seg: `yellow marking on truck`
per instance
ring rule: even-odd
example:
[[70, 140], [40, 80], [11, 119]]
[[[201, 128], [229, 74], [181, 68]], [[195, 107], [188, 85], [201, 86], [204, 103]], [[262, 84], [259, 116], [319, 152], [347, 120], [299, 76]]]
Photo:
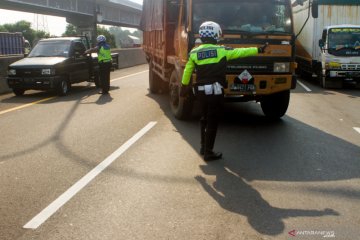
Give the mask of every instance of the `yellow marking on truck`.
[[10, 112], [18, 110], [24, 108], [37, 104], [43, 102], [48, 101], [52, 99], [56, 98], [56, 96], [52, 97], [51, 97], [40, 100], [33, 102], [23, 105], [9, 109], [2, 111], [0, 111], [0, 115]]

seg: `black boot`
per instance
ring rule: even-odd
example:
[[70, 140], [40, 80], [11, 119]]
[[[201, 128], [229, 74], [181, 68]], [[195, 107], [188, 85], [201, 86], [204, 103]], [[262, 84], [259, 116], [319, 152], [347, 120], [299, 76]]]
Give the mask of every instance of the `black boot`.
[[204, 160], [206, 161], [210, 161], [217, 160], [222, 158], [222, 153], [220, 152], [206, 151], [208, 152], [205, 152], [204, 156]]
[[202, 119], [200, 121], [200, 129], [201, 143], [200, 154], [203, 155], [204, 155], [205, 151], [205, 138], [206, 120]]
[[210, 161], [217, 160], [222, 158], [222, 153], [220, 152], [213, 152], [213, 148], [216, 136], [217, 129], [207, 129], [205, 136], [205, 145], [204, 160], [206, 161]]

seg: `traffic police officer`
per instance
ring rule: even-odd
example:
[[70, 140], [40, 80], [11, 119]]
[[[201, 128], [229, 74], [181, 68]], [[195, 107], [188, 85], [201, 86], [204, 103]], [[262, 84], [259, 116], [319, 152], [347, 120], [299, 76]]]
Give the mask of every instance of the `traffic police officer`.
[[99, 35], [97, 38], [97, 46], [88, 50], [85, 52], [86, 54], [94, 52], [98, 53], [99, 75], [100, 81], [100, 85], [102, 89], [103, 90], [98, 93], [104, 94], [108, 94], [108, 92], [110, 88], [110, 73], [112, 64], [112, 60], [110, 48], [109, 44], [106, 43], [106, 37], [103, 35]]
[[234, 49], [218, 45], [217, 43], [222, 35], [221, 27], [215, 22], [207, 21], [202, 23], [199, 29], [200, 38], [203, 44], [193, 49], [190, 53], [188, 61], [184, 70], [180, 95], [185, 98], [189, 93], [190, 89], [190, 82], [192, 73], [196, 68], [196, 83], [193, 87], [196, 96], [202, 104], [202, 117], [200, 121], [201, 129], [201, 147], [200, 152], [204, 157], [204, 161], [219, 160], [222, 156], [222, 152], [214, 152], [213, 149], [218, 126], [219, 116], [221, 112], [223, 100], [223, 86], [226, 86], [226, 81], [225, 74], [227, 61], [239, 58], [257, 55], [259, 52], [263, 54], [267, 44], [261, 47], [239, 48]]

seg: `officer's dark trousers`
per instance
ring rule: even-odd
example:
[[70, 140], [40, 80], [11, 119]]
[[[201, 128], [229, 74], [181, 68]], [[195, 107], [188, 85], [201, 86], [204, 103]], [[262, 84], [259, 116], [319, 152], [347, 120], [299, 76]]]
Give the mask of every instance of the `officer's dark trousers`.
[[201, 146], [205, 152], [211, 152], [213, 149], [217, 132], [218, 124], [220, 116], [222, 112], [223, 104], [223, 95], [205, 95], [204, 92], [199, 91], [197, 95], [198, 99], [202, 106], [202, 116], [200, 121], [201, 135]]
[[111, 66], [111, 62], [108, 62], [104, 63], [99, 63], [99, 74], [101, 87], [103, 92], [108, 92], [110, 88], [110, 76]]

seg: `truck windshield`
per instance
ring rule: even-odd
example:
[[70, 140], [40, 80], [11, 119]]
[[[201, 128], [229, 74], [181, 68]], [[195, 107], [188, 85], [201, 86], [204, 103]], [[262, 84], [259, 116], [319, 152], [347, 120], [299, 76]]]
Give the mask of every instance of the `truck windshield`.
[[328, 39], [328, 50], [330, 54], [333, 54], [339, 56], [359, 56], [360, 54], [360, 28], [334, 28], [329, 30]]
[[251, 33], [278, 33], [285, 34], [283, 33], [292, 34], [291, 11], [289, 1], [283, 0], [245, 0], [241, 1], [237, 0], [195, 0], [193, 7], [193, 26], [194, 32], [197, 32], [202, 22], [209, 21], [213, 21], [219, 23], [224, 33], [237, 33], [235, 32], [244, 33], [244, 32]]
[[37, 45], [35, 46], [31, 52], [28, 57], [68, 57], [69, 55], [70, 44], [71, 42], [67, 40], [57, 40], [55, 41], [39, 41]]

